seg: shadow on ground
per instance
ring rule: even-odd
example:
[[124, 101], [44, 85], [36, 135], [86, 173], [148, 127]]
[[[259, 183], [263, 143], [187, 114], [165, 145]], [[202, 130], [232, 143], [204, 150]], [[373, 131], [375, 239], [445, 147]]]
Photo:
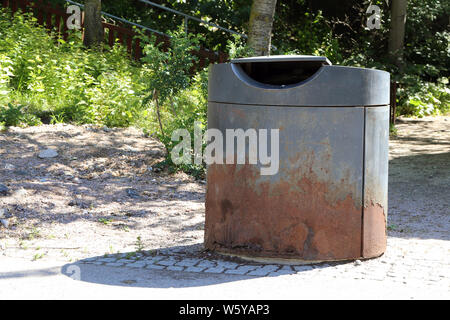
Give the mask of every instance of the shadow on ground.
[[450, 153], [423, 154], [416, 154], [395, 158], [389, 162], [389, 204], [388, 221], [389, 235], [395, 237], [445, 240], [450, 241]]
[[[243, 275], [220, 273], [196, 272], [190, 272], [185, 268], [184, 270], [174, 271], [167, 269], [161, 270], [157, 270], [144, 267], [116, 266], [110, 266], [106, 264], [99, 265], [92, 262], [92, 259], [102, 259], [103, 256], [89, 258], [86, 260], [81, 260], [71, 264], [67, 264], [61, 268], [60, 272], [68, 277], [87, 282], [106, 285], [161, 288], [182, 288], [215, 285], [223, 283], [255, 279], [265, 277], [275, 277], [288, 274], [300, 274], [313, 269], [324, 268], [329, 268], [341, 264], [350, 263], [348, 262], [340, 262], [320, 263], [303, 266], [306, 269], [294, 269], [295, 266], [277, 265], [279, 269], [283, 268], [283, 271], [272, 274], [264, 275]], [[248, 267], [249, 266], [263, 267], [265, 264], [255, 263], [225, 256], [218, 255], [214, 255], [202, 260], [213, 263], [222, 262], [231, 262]], [[197, 249], [198, 245], [192, 246], [180, 246], [162, 249], [163, 250], [184, 250], [187, 252]], [[174, 253], [169, 256], [179, 260], [190, 259], [195, 257], [189, 254], [178, 254]], [[145, 262], [145, 257], [135, 261]], [[135, 253], [129, 252], [130, 255]], [[290, 268], [289, 272], [286, 268]], [[195, 259], [202, 259], [198, 257]]]

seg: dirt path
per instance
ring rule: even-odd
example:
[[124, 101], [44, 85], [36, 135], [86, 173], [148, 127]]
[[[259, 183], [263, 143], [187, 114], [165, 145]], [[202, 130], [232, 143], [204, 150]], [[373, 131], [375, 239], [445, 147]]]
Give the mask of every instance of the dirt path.
[[390, 227], [390, 235], [402, 238], [413, 238], [450, 240], [450, 117], [428, 117], [421, 119], [400, 119], [397, 126], [398, 136], [391, 138], [390, 144], [389, 189], [389, 204], [388, 223]]
[[[7, 196], [0, 195], [0, 208], [5, 209], [9, 228], [0, 227], [0, 250], [4, 255], [32, 259], [62, 259], [67, 262], [108, 253], [128, 252], [143, 248], [147, 250], [183, 246], [200, 247], [203, 240], [204, 200], [205, 184], [184, 174], [170, 175], [155, 172], [153, 165], [162, 158], [163, 150], [161, 144], [133, 129], [106, 129], [87, 126], [57, 125], [46, 125], [32, 128], [12, 128], [6, 133], [0, 133], [0, 183], [9, 189]], [[393, 238], [450, 240], [450, 117], [437, 117], [417, 120], [401, 119], [398, 125], [398, 136], [391, 139], [390, 148], [389, 223], [389, 235]], [[43, 159], [38, 157], [39, 152], [48, 148], [58, 149], [58, 157]]]

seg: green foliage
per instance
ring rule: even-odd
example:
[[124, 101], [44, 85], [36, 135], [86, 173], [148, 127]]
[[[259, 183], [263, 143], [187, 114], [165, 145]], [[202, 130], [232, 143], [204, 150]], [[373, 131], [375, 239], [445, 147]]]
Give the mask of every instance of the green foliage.
[[36, 19], [28, 14], [15, 14], [13, 18], [8, 12], [0, 11], [0, 89], [1, 93], [0, 104], [5, 106], [9, 103], [24, 106], [27, 112], [48, 121], [49, 114], [65, 120], [80, 123], [92, 123], [110, 126], [127, 126], [133, 123], [134, 119], [141, 110], [143, 96], [138, 95], [143, 89], [139, 66], [130, 60], [123, 47], [117, 46], [104, 53], [93, 52], [83, 47], [80, 32], [73, 32], [66, 41], [48, 32], [36, 23]]
[[427, 80], [435, 80], [440, 77], [447, 76], [450, 68], [450, 48], [449, 44], [450, 38], [450, 32], [448, 28], [450, 7], [450, 1], [432, 0], [410, 0], [408, 3], [408, 13], [406, 27], [405, 56], [406, 61], [412, 62], [416, 65], [423, 66], [420, 75]]
[[1, 127], [17, 126], [38, 125], [42, 122], [35, 116], [25, 111], [23, 105], [14, 105], [8, 102], [7, 106], [0, 106], [0, 121]]
[[174, 96], [179, 92], [189, 86], [190, 80], [189, 72], [193, 65], [193, 62], [198, 59], [192, 53], [193, 49], [198, 49], [198, 44], [201, 37], [191, 34], [185, 35], [183, 28], [179, 28], [177, 31], [168, 33], [171, 37], [169, 45], [165, 48], [165, 42], [157, 43], [156, 37], [152, 37], [142, 34], [141, 38], [145, 44], [143, 48], [144, 57], [142, 59], [143, 64], [142, 68], [147, 85], [145, 89], [147, 98], [157, 99], [154, 95], [156, 90], [158, 100], [161, 103], [165, 103], [167, 99]]
[[227, 46], [228, 54], [230, 59], [239, 58], [249, 57], [253, 56], [253, 50], [246, 44], [246, 40], [240, 36], [238, 35], [233, 35], [233, 40], [228, 40]]
[[203, 165], [176, 165], [172, 160], [170, 152], [178, 142], [172, 141], [172, 133], [178, 129], [186, 129], [191, 133], [193, 142], [194, 122], [199, 121], [206, 125], [207, 87], [207, 73], [205, 69], [192, 78], [191, 71], [196, 58], [191, 52], [197, 48], [201, 37], [192, 35], [185, 35], [184, 30], [180, 29], [171, 33], [170, 44], [158, 43], [152, 38], [142, 35], [142, 39], [144, 43], [143, 50], [145, 55], [142, 59], [142, 67], [143, 81], [146, 85], [143, 91], [145, 95], [144, 104], [149, 107], [143, 116], [147, 119], [138, 122], [139, 126], [143, 127], [145, 132], [149, 134], [155, 134], [165, 146], [168, 153], [166, 161], [159, 163], [159, 167], [167, 167], [171, 172], [182, 170], [198, 177], [202, 177], [204, 170]]
[[440, 78], [436, 83], [426, 82], [415, 76], [406, 76], [404, 79], [404, 84], [399, 90], [397, 97], [398, 97], [398, 113], [404, 115], [411, 115], [420, 117], [432, 115], [446, 114], [450, 112], [450, 90], [448, 87], [449, 78]]
[[[174, 165], [169, 151], [179, 142], [171, 141], [172, 133], [177, 129], [187, 128], [193, 140], [194, 122], [199, 120], [202, 131], [206, 128], [207, 92], [207, 72], [203, 70], [194, 75], [192, 69], [194, 58], [192, 52], [202, 45], [207, 48], [227, 52], [231, 58], [244, 57], [253, 55], [242, 38], [190, 20], [188, 36], [182, 26], [183, 18], [133, 0], [102, 2], [103, 10], [172, 35], [170, 45], [156, 42], [155, 38], [142, 35], [145, 57], [139, 62], [133, 62], [121, 45], [100, 53], [83, 48], [80, 32], [73, 32], [66, 41], [38, 26], [35, 18], [28, 14], [17, 14], [12, 18], [9, 12], [0, 11], [0, 129], [6, 126], [33, 125], [42, 122], [59, 123], [63, 122], [90, 123], [112, 127], [139, 126], [147, 133], [157, 136], [168, 150], [167, 160], [158, 165], [173, 171], [182, 170], [202, 179], [204, 175], [204, 165]], [[399, 114], [420, 116], [450, 113], [448, 83], [450, 56], [448, 24], [449, 1], [435, 0], [409, 0], [403, 68], [390, 63], [387, 54], [390, 19], [389, 9], [384, 0], [366, 1], [352, 0], [341, 2], [322, 0], [286, 0], [278, 1], [274, 25], [272, 44], [276, 47], [271, 54], [309, 54], [326, 56], [335, 64], [383, 69], [391, 72], [392, 78], [400, 84], [397, 98]], [[166, 0], [159, 3], [242, 33], [247, 33], [251, 0], [188, 1]], [[381, 29], [371, 31], [364, 28], [368, 4], [378, 4], [382, 9]], [[53, 4], [66, 5], [64, 0], [47, 0]], [[208, 37], [193, 36], [201, 33]]]
[[208, 74], [206, 68], [196, 74], [192, 79], [189, 87], [181, 91], [175, 96], [173, 96], [171, 100], [167, 99], [165, 103], [161, 105], [161, 116], [164, 129], [164, 134], [160, 134], [160, 129], [157, 125], [158, 121], [154, 111], [147, 113], [146, 121], [137, 123], [139, 126], [144, 128], [144, 131], [149, 134], [155, 134], [165, 146], [168, 153], [166, 158], [167, 159], [155, 166], [162, 169], [167, 168], [170, 172], [183, 171], [199, 179], [204, 178], [205, 170], [205, 165], [197, 165], [192, 162], [191, 164], [175, 164], [172, 159], [171, 154], [172, 149], [180, 142], [172, 140], [172, 135], [175, 130], [182, 129], [186, 129], [190, 134], [192, 143], [194, 140], [195, 121], [200, 122], [200, 128], [203, 134], [206, 128], [207, 122], [207, 80]]
[[[217, 0], [213, 1], [209, 0], [183, 1], [173, 0], [155, 1], [165, 6], [185, 13], [204, 20], [213, 22], [221, 26], [235, 31], [241, 33], [246, 33], [246, 26], [248, 22], [252, 0]], [[184, 17], [140, 2], [135, 0], [125, 0], [121, 1], [102, 1], [102, 7], [104, 11], [132, 21], [137, 22], [164, 33], [168, 33], [178, 29], [178, 26], [184, 24]], [[200, 41], [204, 47], [225, 52], [228, 41], [233, 39], [232, 34], [228, 33], [216, 28], [189, 19], [188, 24], [189, 33], [205, 35]]]

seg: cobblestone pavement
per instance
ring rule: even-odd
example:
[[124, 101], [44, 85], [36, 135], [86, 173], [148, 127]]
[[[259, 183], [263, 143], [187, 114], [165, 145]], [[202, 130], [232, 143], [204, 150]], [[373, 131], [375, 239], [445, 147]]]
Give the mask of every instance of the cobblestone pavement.
[[[241, 275], [259, 277], [266, 277], [286, 275], [325, 282], [329, 279], [343, 279], [380, 281], [387, 288], [391, 285], [403, 286], [412, 285], [418, 289], [430, 287], [437, 288], [448, 293], [447, 298], [450, 298], [450, 196], [450, 144], [448, 139], [450, 132], [450, 125], [442, 126], [443, 130], [436, 131], [436, 119], [415, 120], [406, 119], [398, 123], [399, 136], [392, 138], [390, 142], [388, 235], [388, 246], [385, 254], [379, 258], [363, 261], [338, 262], [307, 265], [294, 265], [260, 264], [242, 261], [229, 261], [218, 256], [199, 255], [195, 250], [200, 250], [201, 245], [160, 250], [156, 256], [137, 255], [132, 259], [128, 259], [126, 254], [92, 258], [81, 262], [112, 266], [210, 274]], [[440, 119], [442, 123], [450, 121], [449, 117]], [[415, 125], [422, 129], [418, 131]]]
[[287, 265], [254, 263], [241, 260], [229, 261], [228, 257], [222, 258], [215, 256], [200, 258], [194, 256], [192, 252], [188, 253], [183, 252], [183, 248], [178, 248], [162, 250], [153, 256], [140, 253], [118, 254], [89, 258], [78, 262], [86, 264], [93, 264], [114, 267], [126, 267], [131, 268], [214, 274], [242, 275], [258, 277], [266, 277], [286, 275], [291, 275], [311, 280], [341, 279], [372, 280], [381, 281], [387, 285], [397, 285], [406, 284], [418, 286], [433, 286], [450, 290], [450, 276], [449, 245], [447, 241], [439, 240], [428, 240], [389, 238], [387, 253], [380, 258], [363, 261], [335, 262], [306, 265]]

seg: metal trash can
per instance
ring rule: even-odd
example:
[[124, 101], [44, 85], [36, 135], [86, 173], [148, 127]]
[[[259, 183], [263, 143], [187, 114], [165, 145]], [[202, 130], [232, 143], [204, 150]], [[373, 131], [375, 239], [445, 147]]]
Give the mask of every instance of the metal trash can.
[[[208, 129], [215, 129], [223, 134], [223, 160], [207, 165], [205, 247], [213, 251], [245, 257], [327, 261], [377, 257], [384, 253], [386, 245], [387, 194], [388, 182], [389, 97], [390, 75], [385, 71], [332, 65], [327, 58], [311, 56], [272, 56], [237, 59], [227, 63], [211, 65], [209, 77]], [[267, 157], [254, 162], [254, 152], [258, 155], [278, 155], [278, 168], [268, 169]], [[238, 149], [237, 129], [244, 131], [245, 149]], [[245, 150], [245, 163], [238, 163], [239, 151]], [[257, 146], [250, 146], [251, 140], [256, 137], [258, 141]], [[272, 139], [278, 129], [278, 140]]]

